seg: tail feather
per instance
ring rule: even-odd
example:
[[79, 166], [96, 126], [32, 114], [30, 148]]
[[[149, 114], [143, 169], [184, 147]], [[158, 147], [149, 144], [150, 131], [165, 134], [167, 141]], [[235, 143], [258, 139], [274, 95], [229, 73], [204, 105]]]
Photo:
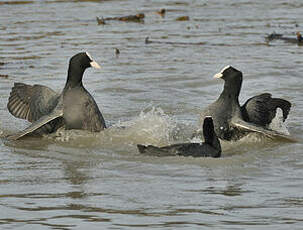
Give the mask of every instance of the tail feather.
[[283, 120], [284, 122], [287, 118], [291, 107], [291, 103], [289, 101], [279, 98], [272, 98], [270, 93], [265, 93], [264, 94], [258, 95], [249, 99], [241, 108], [242, 116], [243, 114], [243, 119], [248, 122], [251, 122], [258, 125], [265, 126], [271, 123], [272, 119], [275, 117], [277, 108], [281, 108], [283, 112]]
[[140, 153], [145, 153], [147, 147], [143, 145], [138, 144], [137, 147]]

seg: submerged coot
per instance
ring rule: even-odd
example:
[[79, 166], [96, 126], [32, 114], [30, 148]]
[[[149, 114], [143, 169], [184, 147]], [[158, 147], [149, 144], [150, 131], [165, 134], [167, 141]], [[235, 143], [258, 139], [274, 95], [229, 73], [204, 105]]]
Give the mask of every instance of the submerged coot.
[[217, 158], [221, 156], [221, 147], [220, 142], [214, 130], [214, 126], [213, 121], [211, 117], [205, 117], [203, 124], [204, 143], [183, 143], [171, 145], [170, 146], [158, 147], [150, 145], [146, 146], [142, 145], [137, 145], [138, 149], [140, 153], [149, 155], [158, 156], [181, 156], [204, 157], [213, 157]]

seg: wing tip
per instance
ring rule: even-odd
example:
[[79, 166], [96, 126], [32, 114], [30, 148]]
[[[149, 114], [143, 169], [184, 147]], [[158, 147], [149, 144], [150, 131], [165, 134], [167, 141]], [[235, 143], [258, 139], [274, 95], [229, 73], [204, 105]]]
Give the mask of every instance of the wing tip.
[[139, 144], [137, 144], [137, 147], [140, 153], [144, 153], [147, 148], [147, 146]]
[[[29, 105], [28, 98], [24, 98], [24, 92], [30, 92], [32, 87], [32, 86], [22, 83], [18, 82], [14, 82], [14, 86], [11, 88], [10, 95], [8, 99], [7, 106], [8, 111], [14, 116], [18, 118], [25, 119], [29, 118], [32, 116], [27, 116], [29, 109], [30, 111]], [[31, 96], [31, 94], [28, 95]]]
[[7, 135], [5, 138], [10, 141], [15, 141], [19, 139], [24, 136], [25, 135], [23, 135], [18, 132], [19, 133], [11, 134]]

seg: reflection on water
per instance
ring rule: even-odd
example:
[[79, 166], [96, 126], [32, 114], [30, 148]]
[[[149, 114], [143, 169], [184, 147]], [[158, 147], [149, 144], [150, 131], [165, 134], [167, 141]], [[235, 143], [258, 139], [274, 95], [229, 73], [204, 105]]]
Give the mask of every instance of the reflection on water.
[[[189, 1], [114, 1], [78, 0], [18, 1], [0, 1], [1, 36], [0, 41], [0, 77], [0, 90], [0, 187], [0, 229], [149, 229], [153, 228], [170, 229], [195, 229], [199, 228], [238, 229], [301, 229], [302, 221], [302, 127], [302, 47], [277, 41], [268, 44], [263, 38], [274, 31], [291, 36], [302, 29], [301, 1]], [[240, 102], [259, 93], [268, 92], [291, 101], [293, 106], [287, 123], [290, 133], [298, 139], [298, 143], [288, 143], [266, 139], [258, 135], [252, 134], [238, 142], [222, 142], [223, 157], [219, 159], [199, 159], [180, 157], [158, 157], [142, 156], [137, 152], [136, 144], [152, 144], [160, 146], [180, 142], [201, 141], [191, 139], [192, 132], [197, 129], [198, 114], [211, 102], [215, 100], [222, 89], [222, 83], [211, 78], [228, 63], [243, 71], [243, 86], [240, 96]], [[65, 82], [69, 57], [81, 51], [89, 51], [103, 68], [99, 71], [87, 70], [84, 76], [84, 85], [96, 100], [110, 128], [103, 132], [95, 134], [81, 131], [61, 131], [42, 138], [29, 138], [14, 142], [7, 141], [3, 136], [24, 128], [29, 124], [11, 116], [5, 108], [13, 82], [46, 85], [58, 91], [62, 90]], [[140, 12], [145, 14], [144, 24], [112, 22], [107, 25], [97, 25], [96, 17], [106, 17], [132, 15]], [[165, 17], [156, 14], [162, 7], [166, 9]], [[189, 16], [189, 21], [176, 21], [177, 17]], [[144, 44], [146, 37], [158, 43]], [[115, 53], [117, 48], [120, 52], [119, 57]]]
[[[231, 185], [223, 188], [209, 187], [206, 188], [206, 189], [199, 191], [202, 193], [214, 194], [218, 194], [226, 196], [240, 196], [244, 191], [241, 190], [241, 186], [237, 185]], [[194, 190], [190, 192], [199, 192]]]
[[[89, 179], [87, 174], [84, 172], [82, 172], [80, 171], [86, 163], [81, 162], [70, 162], [72, 163], [65, 162], [64, 166], [63, 167], [64, 173], [66, 177], [70, 182], [71, 184], [76, 185], [80, 185], [84, 183]], [[74, 194], [79, 194], [80, 196], [80, 193], [76, 193]], [[75, 197], [74, 197], [72, 198], [77, 198]], [[80, 198], [79, 196], [78, 198]]]

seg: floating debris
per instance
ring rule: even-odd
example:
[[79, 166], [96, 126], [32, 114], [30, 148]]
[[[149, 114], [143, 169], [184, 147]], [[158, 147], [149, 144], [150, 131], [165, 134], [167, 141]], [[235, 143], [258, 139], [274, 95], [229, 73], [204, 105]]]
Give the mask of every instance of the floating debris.
[[105, 18], [101, 17], [102, 18], [96, 17], [98, 25], [102, 25], [106, 24], [106, 21], [114, 20], [128, 22], [132, 22], [143, 23], [144, 21], [145, 16], [144, 13], [139, 13], [135, 15], [124, 16], [118, 17], [109, 17]]
[[102, 18], [96, 17], [96, 18], [98, 25], [105, 25], [106, 24], [104, 19]]
[[4, 75], [0, 74], [0, 78], [8, 78], [9, 76], [8, 75]]
[[288, 37], [284, 37], [284, 35], [282, 34], [278, 34], [274, 32], [275, 33], [273, 33], [269, 35], [265, 38], [267, 41], [278, 40], [282, 40], [289, 43], [295, 43], [299, 45], [303, 45], [303, 38], [300, 32], [297, 32], [296, 34], [296, 38]]
[[296, 22], [293, 26], [289, 25], [283, 25], [279, 24], [277, 25], [268, 23], [264, 25], [267, 27], [273, 27], [285, 29], [291, 29], [295, 27], [299, 27], [299, 24], [297, 23]]
[[13, 5], [28, 4], [34, 3], [34, 1], [2, 1], [4, 2], [0, 2], [0, 5], [4, 4]]
[[274, 32], [272, 33], [266, 37], [266, 40], [271, 41], [275, 39], [279, 39], [284, 36], [282, 35], [284, 34], [279, 34]]
[[207, 43], [205, 42], [178, 42], [166, 41], [162, 41], [150, 40], [149, 37], [146, 37], [145, 42], [145, 44], [155, 43], [160, 44], [164, 44], [179, 45], [204, 45]]
[[115, 54], [117, 58], [118, 58], [120, 54], [120, 50], [117, 48], [115, 48]]
[[181, 16], [177, 18], [176, 21], [189, 21], [190, 17], [189, 19], [189, 16]]
[[166, 12], [166, 9], [162, 8], [161, 10], [156, 12], [156, 13], [162, 17], [164, 17]]

